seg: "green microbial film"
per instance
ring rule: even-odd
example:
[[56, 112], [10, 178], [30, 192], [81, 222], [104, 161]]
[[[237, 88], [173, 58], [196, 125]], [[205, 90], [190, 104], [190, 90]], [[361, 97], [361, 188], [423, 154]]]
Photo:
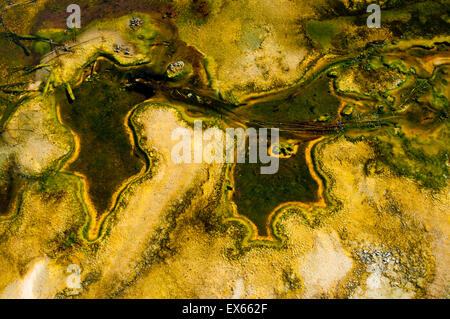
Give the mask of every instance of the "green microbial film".
[[280, 99], [276, 97], [259, 103], [256, 103], [248, 107], [243, 107], [239, 112], [251, 119], [257, 121], [261, 121], [265, 122], [269, 118], [271, 122], [282, 123], [290, 123], [316, 121], [331, 121], [336, 120], [340, 103], [337, 97], [332, 94], [330, 87], [330, 80], [326, 75], [322, 75], [311, 83], [301, 88], [289, 96]]
[[144, 94], [126, 90], [124, 86], [130, 74], [126, 72], [121, 72], [108, 63], [102, 62], [97, 74], [93, 75], [88, 81], [73, 89], [73, 93], [76, 98], [73, 102], [65, 96], [65, 92], [61, 90], [59, 94], [60, 109], [62, 120], [79, 137], [79, 155], [68, 166], [68, 170], [83, 175], [88, 185], [88, 193], [91, 201], [99, 213], [107, 211], [112, 204], [113, 194], [120, 189], [122, 184], [130, 178], [139, 174], [146, 164], [145, 158], [139, 151], [133, 147], [128, 118], [129, 112], [139, 103], [146, 99]]
[[318, 200], [317, 192], [319, 187], [316, 182], [312, 177], [310, 173], [306, 162], [305, 153], [306, 144], [300, 144], [297, 153], [288, 158], [280, 158], [278, 173], [271, 175], [264, 175], [260, 174], [260, 170], [261, 164], [242, 163], [242, 164], [237, 163], [234, 170], [235, 189], [233, 199], [237, 206], [239, 214], [243, 215], [250, 219], [257, 227], [259, 235], [264, 236], [268, 235], [267, 230], [268, 218], [273, 210], [281, 204], [288, 202], [314, 202]]

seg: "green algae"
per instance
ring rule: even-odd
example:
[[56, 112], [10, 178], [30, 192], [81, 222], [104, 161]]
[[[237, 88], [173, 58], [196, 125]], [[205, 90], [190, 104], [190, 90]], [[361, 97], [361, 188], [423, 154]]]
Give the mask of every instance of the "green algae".
[[62, 121], [79, 137], [79, 155], [68, 165], [67, 170], [80, 174], [86, 179], [90, 200], [99, 212], [105, 212], [111, 207], [113, 194], [119, 190], [124, 181], [140, 173], [146, 163], [141, 153], [135, 149], [132, 143], [127, 118], [130, 111], [139, 103], [146, 99], [143, 94], [128, 91], [124, 88], [124, 84], [130, 74], [122, 73], [108, 63], [103, 63], [101, 72], [79, 86], [73, 89], [73, 94], [77, 98], [73, 101], [67, 99], [61, 89], [58, 93]]
[[279, 99], [276, 97], [267, 101], [256, 103], [248, 107], [242, 107], [238, 112], [253, 120], [266, 121], [269, 119], [275, 123], [289, 123], [313, 121], [317, 121], [324, 117], [328, 116], [332, 119], [336, 119], [340, 102], [338, 98], [333, 95], [330, 88], [330, 79], [324, 74], [307, 85], [301, 88], [286, 98]]
[[308, 33], [314, 40], [318, 42], [321, 47], [323, 51], [327, 51], [331, 47], [331, 43], [334, 37], [339, 31], [339, 24], [331, 21], [312, 21], [307, 24], [306, 29]]
[[281, 204], [288, 202], [314, 202], [318, 200], [317, 192], [318, 186], [316, 182], [312, 177], [306, 162], [305, 152], [306, 144], [301, 144], [296, 154], [288, 158], [280, 158], [279, 167], [279, 171], [273, 175], [260, 175], [260, 164], [254, 164], [248, 163], [236, 164], [234, 171], [234, 175], [235, 187], [233, 199], [237, 205], [239, 214], [248, 217], [256, 226], [258, 230], [258, 234], [263, 236], [267, 235], [268, 218], [274, 209]]
[[[394, 134], [387, 132], [384, 134], [378, 134], [376, 138], [369, 139], [377, 154], [377, 160], [389, 167], [402, 176], [406, 176], [414, 179], [425, 187], [437, 189], [446, 186], [449, 173], [448, 164], [448, 149], [445, 145], [433, 144], [433, 148], [436, 150], [436, 154], [430, 155], [424, 152], [424, 146], [413, 139], [409, 139], [401, 134]], [[448, 142], [448, 132], [446, 138]]]

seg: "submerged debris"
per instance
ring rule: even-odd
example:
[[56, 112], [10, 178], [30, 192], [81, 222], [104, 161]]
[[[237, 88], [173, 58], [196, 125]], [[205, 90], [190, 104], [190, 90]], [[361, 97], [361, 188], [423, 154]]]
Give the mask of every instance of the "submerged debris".
[[169, 65], [167, 70], [167, 74], [170, 79], [179, 75], [184, 71], [185, 63], [182, 61], [178, 61]]
[[130, 28], [133, 29], [140, 27], [143, 23], [143, 20], [141, 18], [137, 17], [134, 17], [130, 19], [129, 24]]
[[123, 50], [122, 49], [121, 45], [117, 44], [115, 44], [114, 47], [114, 51], [115, 53], [119, 53]]
[[129, 48], [125, 48], [118, 44], [115, 44], [114, 47], [114, 52], [117, 53], [123, 52], [124, 55], [130, 55], [131, 53]]

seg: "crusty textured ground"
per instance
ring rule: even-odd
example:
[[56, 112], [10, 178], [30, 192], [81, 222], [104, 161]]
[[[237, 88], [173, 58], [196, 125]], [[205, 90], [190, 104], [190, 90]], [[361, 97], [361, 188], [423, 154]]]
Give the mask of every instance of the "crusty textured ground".
[[[282, 244], [267, 243], [240, 247], [239, 240], [247, 229], [237, 222], [221, 223], [232, 212], [221, 191], [224, 166], [218, 165], [194, 164], [173, 165], [169, 157], [174, 142], [169, 138], [174, 128], [187, 125], [173, 108], [149, 103], [137, 119], [144, 129], [138, 133], [146, 149], [152, 153], [152, 175], [133, 182], [122, 195], [123, 203], [110, 215], [96, 242], [87, 242], [83, 232], [88, 214], [83, 205], [82, 186], [77, 177], [63, 173], [55, 174], [50, 193], [42, 193], [40, 182], [33, 178], [43, 173], [70, 151], [70, 135], [57, 122], [56, 113], [52, 112], [52, 95], [35, 98], [21, 105], [7, 124], [1, 151], [2, 169], [14, 161], [17, 172], [29, 179], [17, 215], [0, 222], [0, 296], [45, 298], [60, 297], [130, 297], [145, 298], [190, 297], [211, 298], [366, 297], [449, 297], [449, 207], [448, 186], [437, 192], [420, 188], [411, 180], [397, 176], [387, 168], [376, 174], [366, 172], [364, 165], [376, 155], [366, 142], [349, 142], [344, 138], [322, 140], [317, 147], [318, 169], [326, 177], [328, 194], [338, 204], [337, 208], [287, 209], [277, 220], [277, 227], [284, 240]], [[189, 19], [177, 18], [181, 38], [204, 53], [210, 60], [213, 88], [238, 95], [289, 84], [302, 75], [305, 65], [320, 53], [315, 50], [305, 52], [305, 38], [284, 38], [285, 32], [294, 32], [296, 19], [312, 15], [308, 6], [287, 1], [275, 9], [272, 2], [247, 1], [257, 9], [243, 13], [242, 4], [235, 2], [222, 8], [219, 1], [212, 14], [203, 24], [195, 25]], [[146, 56], [137, 51], [139, 43], [131, 43], [119, 31], [94, 28], [79, 36], [79, 52], [51, 61], [55, 85], [75, 81], [84, 64], [100, 51], [111, 54], [114, 42], [127, 45], [138, 60]], [[67, 288], [67, 266], [77, 264], [81, 269], [82, 289]], [[304, 217], [324, 214], [319, 224], [311, 226]], [[41, 70], [36, 82], [48, 80], [49, 71]], [[127, 24], [125, 20], [110, 25], [124, 29]], [[124, 64], [136, 61], [117, 56], [117, 60]], [[26, 118], [30, 112], [37, 113], [32, 119]], [[68, 235], [74, 235], [76, 240], [68, 240]], [[179, 8], [187, 3], [179, 0]]]

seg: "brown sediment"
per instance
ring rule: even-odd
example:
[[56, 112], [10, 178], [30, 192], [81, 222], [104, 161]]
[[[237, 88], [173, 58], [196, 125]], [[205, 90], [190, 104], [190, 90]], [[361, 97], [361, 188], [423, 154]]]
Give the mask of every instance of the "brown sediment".
[[24, 189], [26, 185], [26, 181], [18, 176], [13, 176], [7, 183], [6, 188], [4, 193], [0, 195], [0, 221], [4, 221], [14, 216], [20, 200], [20, 195]]
[[[98, 1], [98, 3], [94, 4], [90, 1], [80, 0], [76, 3], [80, 5], [82, 12], [83, 25], [86, 25], [98, 19], [117, 18], [124, 15], [131, 14], [135, 12], [143, 12], [147, 14], [152, 14], [155, 18], [164, 19], [166, 15], [167, 17], [175, 15], [175, 11], [171, 3], [156, 2], [152, 1], [130, 0], [116, 0], [113, 2]], [[62, 9], [58, 10], [45, 9], [38, 13], [35, 18], [35, 24], [31, 31], [34, 32], [43, 24], [47, 25], [52, 28], [66, 28], [68, 14], [65, 9], [70, 4], [74, 2], [70, 0], [55, 0]]]

